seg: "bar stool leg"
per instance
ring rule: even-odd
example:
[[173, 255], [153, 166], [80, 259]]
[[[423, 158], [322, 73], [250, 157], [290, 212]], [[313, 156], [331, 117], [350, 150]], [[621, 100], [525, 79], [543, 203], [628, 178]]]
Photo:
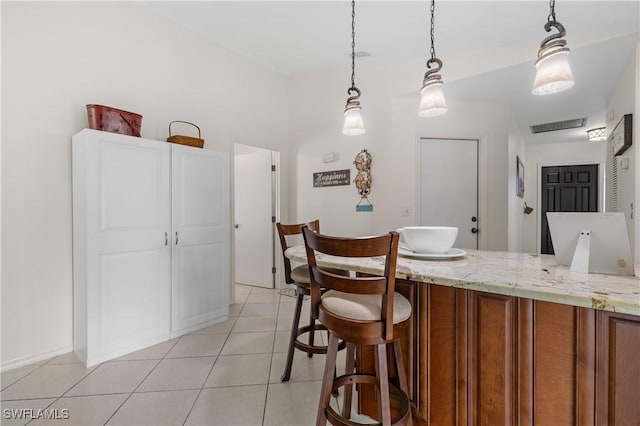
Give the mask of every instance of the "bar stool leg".
[[333, 379], [335, 375], [337, 351], [339, 340], [334, 334], [330, 333], [324, 372], [317, 417], [316, 426], [325, 426], [327, 423], [326, 408], [329, 406], [332, 392], [333, 383]]
[[[403, 392], [409, 397], [408, 383], [406, 377], [406, 371], [404, 366], [404, 362], [401, 351], [400, 341], [396, 340], [392, 342], [394, 353], [395, 359], [395, 363], [397, 370], [397, 375], [401, 391]], [[413, 425], [411, 413], [411, 408], [409, 408], [409, 418], [407, 424], [409, 426]]]
[[[314, 320], [310, 312], [309, 318], [310, 316], [310, 320], [309, 324], [311, 328], [311, 330], [309, 334], [309, 345], [313, 347], [314, 345], [315, 331], [315, 327], [316, 321]], [[312, 352], [308, 352], [307, 354], [308, 358], [312, 358], [313, 357], [313, 353]]]
[[386, 350], [386, 344], [377, 344], [375, 349], [376, 367], [376, 374], [378, 383], [379, 409], [381, 422], [383, 426], [391, 426], [390, 402], [389, 393], [388, 374]]
[[[343, 402], [343, 407], [342, 416], [346, 418], [346, 419], [350, 419], [351, 415], [352, 404], [353, 384], [345, 385], [345, 392]], [[345, 375], [354, 374], [355, 372], [355, 344], [351, 343], [347, 343]]]
[[285, 382], [289, 380], [291, 372], [295, 348], [295, 342], [299, 325], [301, 314], [302, 307], [304, 296], [296, 287], [297, 298], [292, 326], [291, 327], [291, 331], [286, 364], [284, 372], [281, 377], [281, 381]]

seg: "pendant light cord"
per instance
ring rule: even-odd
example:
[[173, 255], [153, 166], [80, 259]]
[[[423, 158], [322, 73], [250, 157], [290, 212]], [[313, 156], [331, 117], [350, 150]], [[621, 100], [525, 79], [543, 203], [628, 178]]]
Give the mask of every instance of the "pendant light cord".
[[430, 10], [431, 16], [431, 23], [430, 32], [431, 46], [430, 50], [431, 58], [432, 60], [436, 58], [435, 49], [434, 23], [435, 1], [433, 0], [431, 2]]
[[430, 84], [438, 82], [441, 83], [441, 78], [440, 74], [436, 74], [442, 69], [442, 61], [436, 57], [435, 48], [435, 0], [431, 0], [430, 7], [431, 20], [430, 23], [430, 37], [431, 41], [430, 54], [430, 58], [427, 62], [427, 66], [428, 70], [425, 74], [423, 82], [423, 88]]
[[352, 40], [351, 45], [352, 51], [351, 56], [352, 62], [351, 85], [351, 89], [355, 89], [355, 0], [352, 0], [352, 31], [351, 36]]
[[550, 0], [549, 6], [550, 8], [550, 13], [548, 17], [548, 21], [556, 22], [555, 7], [555, 0]]

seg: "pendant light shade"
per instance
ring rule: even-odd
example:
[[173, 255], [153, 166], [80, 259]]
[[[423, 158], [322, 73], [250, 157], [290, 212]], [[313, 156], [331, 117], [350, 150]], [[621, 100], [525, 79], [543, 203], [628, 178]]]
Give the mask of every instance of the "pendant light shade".
[[533, 86], [532, 93], [538, 95], [543, 95], [557, 93], [571, 88], [575, 83], [570, 65], [568, 59], [568, 51], [561, 51], [541, 59], [536, 62], [536, 74]]
[[435, 53], [434, 36], [434, 21], [435, 1], [431, 0], [431, 49], [430, 51], [431, 57], [427, 62], [428, 71], [425, 73], [421, 90], [421, 99], [418, 114], [422, 117], [433, 117], [441, 115], [447, 112], [447, 105], [442, 88], [443, 82], [439, 73], [442, 67], [442, 61], [436, 57]]
[[419, 116], [424, 117], [433, 117], [445, 114], [447, 111], [447, 104], [442, 89], [443, 82], [439, 80], [425, 86], [421, 90], [421, 98], [419, 110]]
[[355, 0], [352, 0], [352, 31], [351, 35], [352, 41], [351, 45], [352, 49], [351, 56], [352, 63], [351, 64], [351, 86], [348, 90], [348, 96], [344, 112], [344, 121], [342, 133], [345, 135], [360, 135], [365, 133], [364, 123], [362, 117], [359, 99], [361, 94], [360, 90], [355, 85]]
[[[362, 117], [360, 104], [358, 100], [360, 93], [359, 89], [354, 88], [358, 95], [348, 98], [344, 113], [344, 124], [342, 133], [345, 135], [360, 135], [365, 132], [364, 123]], [[351, 93], [351, 88], [349, 92]]]
[[544, 95], [556, 93], [566, 90], [572, 87], [575, 83], [568, 59], [570, 49], [566, 46], [567, 42], [562, 38], [566, 36], [565, 28], [556, 20], [555, 11], [555, 0], [550, 0], [550, 12], [547, 22], [544, 27], [546, 32], [556, 29], [559, 33], [548, 36], [541, 42], [536, 63], [536, 74], [533, 85], [532, 93], [536, 95]]

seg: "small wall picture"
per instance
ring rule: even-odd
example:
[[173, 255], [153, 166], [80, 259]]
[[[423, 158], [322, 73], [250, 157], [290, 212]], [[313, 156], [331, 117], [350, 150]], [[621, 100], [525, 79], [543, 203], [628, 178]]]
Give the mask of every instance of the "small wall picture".
[[518, 197], [523, 198], [524, 196], [524, 166], [519, 156], [517, 156], [517, 171], [516, 175], [517, 179], [516, 184], [516, 193]]

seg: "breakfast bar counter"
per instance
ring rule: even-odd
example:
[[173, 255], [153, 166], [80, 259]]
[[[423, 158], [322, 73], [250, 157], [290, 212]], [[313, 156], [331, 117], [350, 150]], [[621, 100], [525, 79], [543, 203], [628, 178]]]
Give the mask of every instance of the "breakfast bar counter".
[[[448, 260], [426, 260], [403, 256], [398, 257], [395, 290], [406, 297], [413, 305], [412, 324], [401, 338], [413, 406], [414, 424], [435, 426], [558, 425], [639, 425], [640, 363], [640, 268], [636, 264], [636, 277], [576, 273], [556, 264], [554, 256], [522, 253], [467, 250], [465, 256]], [[383, 259], [348, 259], [317, 255], [318, 265], [377, 275], [383, 268]], [[307, 262], [304, 246], [289, 248], [285, 255], [293, 261]], [[362, 411], [375, 417], [368, 407], [371, 397], [365, 389], [360, 394]], [[362, 369], [367, 370], [372, 365], [370, 354], [363, 353], [360, 360]]]
[[[396, 278], [405, 280], [475, 290], [504, 295], [513, 296], [635, 315], [640, 315], [640, 265], [636, 265], [636, 277], [627, 277], [611, 275], [578, 273], [570, 271], [568, 267], [558, 266], [553, 255], [544, 255], [514, 252], [486, 251], [465, 249], [466, 255], [449, 260], [426, 260], [400, 255], [398, 257]], [[318, 254], [318, 265], [372, 274], [378, 274], [382, 272], [384, 265], [383, 259], [353, 259], [339, 258]], [[306, 262], [306, 254], [303, 246], [290, 247], [286, 254], [293, 261]]]

